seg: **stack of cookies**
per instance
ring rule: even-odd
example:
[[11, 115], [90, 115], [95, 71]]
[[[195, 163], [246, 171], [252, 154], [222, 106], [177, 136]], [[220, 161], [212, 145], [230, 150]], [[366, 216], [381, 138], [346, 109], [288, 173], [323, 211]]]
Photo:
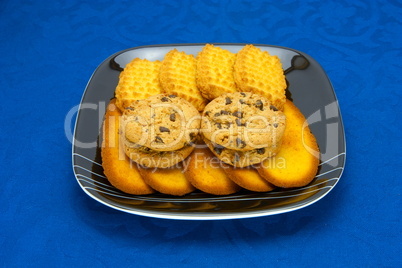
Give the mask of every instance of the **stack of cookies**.
[[[286, 81], [279, 58], [252, 45], [246, 45], [237, 54], [207, 43], [196, 57], [174, 49], [167, 53], [163, 61], [151, 61], [137, 58], [130, 62], [122, 72], [115, 93], [115, 99], [109, 104], [104, 124], [102, 158], [105, 175], [116, 188], [131, 194], [147, 194], [157, 192], [173, 195], [185, 195], [197, 189], [214, 195], [226, 195], [245, 189], [252, 191], [270, 191], [277, 187], [298, 187], [308, 184], [316, 175], [318, 164], [318, 155], [312, 158], [305, 155], [308, 150], [300, 148], [304, 141], [300, 139], [303, 135], [289, 135], [295, 129], [288, 124], [299, 126], [304, 117], [294, 116], [296, 110], [288, 107], [285, 95]], [[288, 159], [294, 167], [277, 168], [264, 165], [279, 154]], [[303, 167], [293, 160], [295, 155], [310, 159]], [[314, 135], [307, 135], [311, 149], [318, 151]], [[295, 175], [294, 169], [302, 175]]]
[[265, 158], [274, 156], [280, 147], [285, 127], [285, 115], [274, 106], [265, 98], [257, 94], [242, 92], [228, 93], [216, 98], [209, 103], [204, 110], [202, 118], [201, 128], [204, 140], [213, 153], [221, 160], [226, 163], [238, 167], [244, 167], [262, 162]]
[[121, 131], [124, 142], [124, 149], [126, 154], [129, 158], [142, 166], [164, 168], [172, 166], [184, 160], [194, 149], [193, 144], [197, 138], [200, 126], [200, 117], [196, 108], [184, 99], [175, 95], [159, 94], [150, 97], [146, 99], [133, 101], [129, 106], [124, 109], [122, 120]]

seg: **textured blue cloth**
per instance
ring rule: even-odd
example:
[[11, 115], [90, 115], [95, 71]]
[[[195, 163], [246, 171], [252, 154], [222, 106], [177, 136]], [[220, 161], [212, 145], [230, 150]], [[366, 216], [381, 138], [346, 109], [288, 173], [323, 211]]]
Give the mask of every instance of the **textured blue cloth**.
[[[311, 266], [402, 267], [401, 141], [402, 29], [402, 5], [400, 1], [297, 1], [291, 0], [266, 2], [260, 1], [109, 1], [20, 1], [2, 0], [0, 4], [0, 95], [3, 102], [0, 106], [1, 177], [0, 184], [0, 267], [49, 266], [53, 267], [74, 266], [84, 267], [133, 266], [163, 267], [174, 266], [229, 266], [233, 267], [256, 266]], [[346, 169], [339, 183], [324, 199], [306, 208], [282, 215], [240, 220], [206, 221], [183, 221], [155, 219], [128, 214], [111, 209], [89, 198], [78, 186], [71, 167], [71, 145], [64, 130], [64, 120], [69, 110], [79, 103], [87, 82], [98, 64], [115, 52], [139, 45], [201, 42], [228, 42], [269, 44], [293, 48], [309, 54], [319, 62], [327, 73], [337, 93], [345, 126], [347, 145]]]

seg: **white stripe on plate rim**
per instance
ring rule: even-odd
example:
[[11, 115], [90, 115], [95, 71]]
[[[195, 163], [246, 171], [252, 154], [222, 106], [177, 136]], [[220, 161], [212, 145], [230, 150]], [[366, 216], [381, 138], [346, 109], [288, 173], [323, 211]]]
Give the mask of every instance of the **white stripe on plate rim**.
[[[122, 198], [134, 200], [148, 201], [167, 202], [207, 202], [205, 201], [214, 202], [232, 201], [247, 200], [253, 200], [272, 199], [276, 199], [294, 197], [301, 196], [319, 191], [325, 189], [330, 189], [334, 186], [326, 186], [320, 187], [316, 189], [312, 189], [311, 191], [304, 192], [297, 194], [289, 194], [273, 196], [274, 195], [269, 195], [254, 197], [248, 197], [244, 195], [238, 195], [226, 197], [221, 197], [201, 198], [197, 199], [181, 197], [173, 198], [169, 198], [161, 197], [161, 198], [145, 196], [126, 195], [115, 192], [105, 192], [101, 190], [88, 186], [84, 186], [85, 189], [89, 189], [93, 191], [110, 195]], [[333, 179], [339, 179], [337, 178], [330, 178]]]
[[81, 155], [77, 153], [73, 153], [73, 155], [78, 156], [91, 162], [92, 163], [96, 164], [100, 166], [102, 166], [102, 164], [94, 161], [90, 159], [87, 157]]
[[[107, 179], [106, 176], [102, 175], [99, 174], [85, 168], [79, 165], [75, 165], [77, 164], [73, 165], [73, 167], [81, 168], [82, 169], [90, 173], [105, 179]], [[337, 170], [343, 170], [343, 167], [338, 167], [320, 174], [316, 175], [316, 178], [320, 177], [327, 174]], [[296, 188], [295, 190], [297, 190]]]
[[323, 173], [321, 173], [317, 175], [316, 174], [316, 178], [320, 177], [327, 174], [337, 170], [344, 170], [344, 168], [342, 167], [337, 167], [339, 168], [335, 168], [331, 170], [327, 171]]
[[81, 168], [82, 169], [89, 172], [89, 173], [99, 176], [99, 177], [107, 179], [106, 176], [102, 175], [96, 173], [81, 166], [74, 164], [73, 167]]
[[[333, 177], [335, 178], [325, 179], [325, 181], [321, 181], [315, 184], [309, 185], [302, 187], [288, 190], [287, 193], [292, 192], [299, 191], [314, 187], [321, 184], [326, 183], [332, 180], [336, 180], [340, 179], [337, 177]], [[115, 189], [113, 186], [110, 186], [97, 181], [96, 180], [85, 176], [81, 174], [77, 174], [77, 176], [80, 175], [80, 176], [97, 183], [101, 184], [105, 186], [113, 187]], [[88, 170], [78, 165], [74, 165], [74, 166], [79, 167], [93, 174], [103, 178], [107, 178], [98, 174]], [[319, 177], [320, 175], [324, 175], [336, 170], [340, 169], [342, 168], [335, 168], [335, 169], [328, 171], [322, 174], [317, 175], [316, 177]], [[276, 195], [281, 193], [279, 192], [268, 192], [265, 194], [270, 195]], [[233, 198], [233, 196], [229, 196], [226, 198]]]
[[342, 152], [344, 153], [341, 153], [333, 157], [328, 159], [325, 161], [320, 163], [319, 165], [322, 165], [331, 161], [342, 155], [346, 155], [346, 152]]
[[[132, 196], [134, 195], [126, 196], [122, 195], [112, 189], [117, 189], [112, 186], [104, 184], [98, 181], [80, 174], [77, 174], [77, 180], [87, 181], [86, 182], [110, 192], [105, 192], [101, 191], [91, 187], [83, 186], [87, 189], [91, 189], [98, 192], [102, 192], [106, 194], [111, 194], [111, 192], [115, 193], [114, 196], [128, 199], [150, 201], [173, 201], [186, 202], [223, 201], [230, 200], [228, 201], [245, 200], [271, 199], [280, 198], [285, 198], [299, 196], [327, 188], [331, 188], [334, 186], [326, 186], [315, 189], [311, 191], [293, 195], [288, 195], [288, 193], [300, 191], [314, 187], [328, 182], [332, 180], [339, 180], [339, 177], [330, 178], [320, 182], [316, 184], [310, 185], [304, 187], [293, 189], [288, 190], [286, 195], [280, 195], [285, 192], [270, 192], [264, 193], [265, 197], [246, 197], [243, 195], [236, 195], [224, 196], [208, 198], [196, 199], [182, 198], [178, 199], [168, 198], [152, 198], [145, 196]], [[105, 179], [108, 179], [104, 176], [96, 173], [76, 164], [72, 166], [85, 170], [90, 173]], [[316, 178], [329, 173], [344, 168], [338, 167], [321, 174], [317, 174]], [[86, 157], [76, 153], [74, 155], [78, 156], [92, 163], [102, 166], [102, 165], [98, 163], [93, 161]], [[321, 165], [326, 163], [346, 153], [342, 153], [335, 156], [320, 164]], [[95, 184], [95, 183], [112, 188], [107, 189]], [[78, 176], [82, 177], [81, 179]]]
[[305, 192], [302, 194], [279, 196], [252, 197], [241, 197], [228, 199], [222, 198], [212, 198], [192, 199], [188, 199], [182, 198], [178, 199], [168, 198], [159, 198], [140, 196], [129, 196], [119, 195], [113, 194], [109, 192], [105, 192], [91, 187], [85, 186], [84, 188], [87, 190], [91, 190], [108, 195], [111, 195], [116, 197], [128, 199], [133, 200], [145, 201], [168, 202], [186, 202], [190, 203], [205, 202], [207, 201], [212, 202], [236, 201], [262, 200], [275, 199], [294, 197], [300, 196], [311, 193], [317, 192], [324, 189], [332, 189], [334, 186], [325, 186], [321, 188], [315, 189], [311, 191]]
[[[78, 167], [87, 171], [93, 174], [103, 178], [107, 178], [105, 176], [95, 173], [81, 166], [75, 164], [72, 166], [77, 167]], [[324, 162], [323, 162], [318, 165], [322, 165], [329, 162], [338, 157], [345, 154], [345, 152], [343, 152], [329, 159]], [[93, 161], [86, 157], [76, 153], [73, 154], [77, 156], [78, 156], [100, 166], [102, 166], [100, 163]], [[337, 168], [336, 168], [321, 174], [319, 174], [315, 177], [319, 177], [321, 176], [329, 173], [336, 170], [343, 169], [343, 167], [339, 167]]]
[[77, 179], [81, 181], [84, 181], [95, 186], [100, 187], [100, 188], [109, 190], [118, 192], [118, 189], [111, 185], [105, 184], [88, 177], [85, 176], [81, 174], [77, 174]]
[[[89, 158], [84, 156], [77, 153], [73, 153], [73, 155], [78, 156], [91, 162], [92, 163], [96, 164], [100, 166], [102, 166], [102, 164], [94, 161], [90, 159]], [[319, 165], [322, 165], [329, 162], [342, 155], [345, 155], [346, 153], [347, 152], [342, 152], [344, 153], [341, 153], [333, 157], [328, 159], [325, 161], [320, 163]]]

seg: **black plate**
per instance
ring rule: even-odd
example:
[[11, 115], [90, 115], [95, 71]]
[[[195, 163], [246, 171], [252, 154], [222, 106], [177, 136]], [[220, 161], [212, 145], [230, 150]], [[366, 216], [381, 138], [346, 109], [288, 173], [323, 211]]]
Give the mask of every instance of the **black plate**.
[[[316, 137], [321, 151], [321, 162], [318, 173], [314, 180], [307, 186], [295, 189], [280, 189], [265, 193], [257, 193], [245, 191], [226, 196], [215, 196], [199, 192], [195, 192], [183, 197], [176, 197], [160, 194], [155, 194], [143, 196], [136, 196], [123, 193], [110, 185], [103, 173], [100, 156], [99, 137], [103, 118], [107, 104], [114, 94], [120, 72], [128, 62], [137, 57], [152, 60], [163, 60], [165, 54], [174, 48], [187, 53], [196, 55], [205, 44], [175, 44], [138, 47], [125, 50], [112, 55], [100, 64], [91, 77], [83, 95], [77, 116], [73, 142], [73, 168], [77, 181], [86, 194], [98, 201], [112, 208], [134, 214], [161, 218], [178, 219], [223, 219], [244, 218], [284, 213], [305, 207], [319, 200], [335, 187], [343, 172], [346, 156], [346, 147], [343, 124], [338, 103], [332, 86], [326, 74], [319, 64], [312, 58], [304, 53], [288, 48], [266, 45], [255, 45], [280, 58], [285, 72], [288, 85], [288, 96], [302, 112], [308, 120], [311, 130]], [[242, 48], [245, 44], [215, 44], [236, 53]]]

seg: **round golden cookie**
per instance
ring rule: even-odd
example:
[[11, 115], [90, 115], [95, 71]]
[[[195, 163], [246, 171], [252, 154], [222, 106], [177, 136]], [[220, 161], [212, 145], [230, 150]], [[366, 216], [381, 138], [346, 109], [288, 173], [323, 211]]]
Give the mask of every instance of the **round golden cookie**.
[[153, 168], [167, 168], [173, 166], [187, 158], [195, 148], [191, 145], [187, 145], [178, 150], [172, 151], [156, 151], [151, 149], [147, 147], [142, 146], [138, 147], [138, 146], [126, 143], [124, 147], [125, 154], [133, 161], [142, 166]]
[[262, 192], [266, 192], [274, 190], [276, 187], [261, 177], [256, 169], [252, 167], [240, 168], [236, 168], [226, 164], [224, 170], [230, 179], [243, 188], [251, 191]]
[[155, 95], [143, 100], [138, 100], [133, 102], [124, 110], [123, 117], [122, 134], [129, 144], [133, 145], [129, 147], [146, 147], [155, 151], [176, 151], [192, 143], [196, 138], [198, 134], [200, 125], [200, 116], [196, 108], [187, 101], [175, 95], [160, 94]]
[[139, 167], [139, 171], [143, 178], [145, 182], [149, 185], [154, 189], [161, 193], [178, 196], [182, 196], [192, 192], [196, 189], [192, 185], [186, 178], [183, 173], [183, 169], [182, 165], [176, 165], [169, 168], [149, 168]]
[[102, 162], [104, 173], [110, 183], [118, 189], [126, 193], [139, 195], [150, 194], [155, 192], [142, 178], [135, 164], [130, 161], [128, 157], [124, 154], [123, 147], [119, 139], [119, 126], [121, 115], [121, 113], [115, 105], [115, 98], [109, 104], [107, 108], [103, 125], [103, 135], [101, 152]]
[[279, 149], [279, 147], [272, 148], [259, 148], [251, 150], [245, 151], [241, 151], [229, 149], [222, 146], [218, 144], [215, 144], [208, 140], [204, 138], [204, 141], [214, 155], [219, 158], [223, 163], [229, 164], [236, 167], [246, 167], [251, 165], [258, 164], [270, 157], [274, 156]]
[[243, 151], [247, 151], [259, 148], [275, 148], [279, 146], [282, 138], [285, 127], [285, 116], [282, 112], [277, 110], [267, 99], [257, 94], [240, 92], [225, 94], [213, 100], [206, 106], [202, 115], [201, 128], [202, 135], [211, 142], [218, 144], [228, 149]]
[[311, 132], [303, 115], [300, 111], [291, 101], [287, 100], [284, 107], [284, 112], [287, 117], [287, 124], [284, 135], [282, 145], [277, 155], [262, 162], [257, 168], [260, 175], [269, 182], [279, 187], [288, 188], [305, 186], [311, 182], [317, 173], [320, 155], [318, 145], [314, 136]]
[[184, 173], [186, 177], [194, 187], [204, 192], [216, 195], [226, 195], [234, 193], [242, 189], [235, 183], [229, 179], [222, 167], [222, 163], [214, 156], [208, 148], [196, 148], [190, 156], [186, 164]]

